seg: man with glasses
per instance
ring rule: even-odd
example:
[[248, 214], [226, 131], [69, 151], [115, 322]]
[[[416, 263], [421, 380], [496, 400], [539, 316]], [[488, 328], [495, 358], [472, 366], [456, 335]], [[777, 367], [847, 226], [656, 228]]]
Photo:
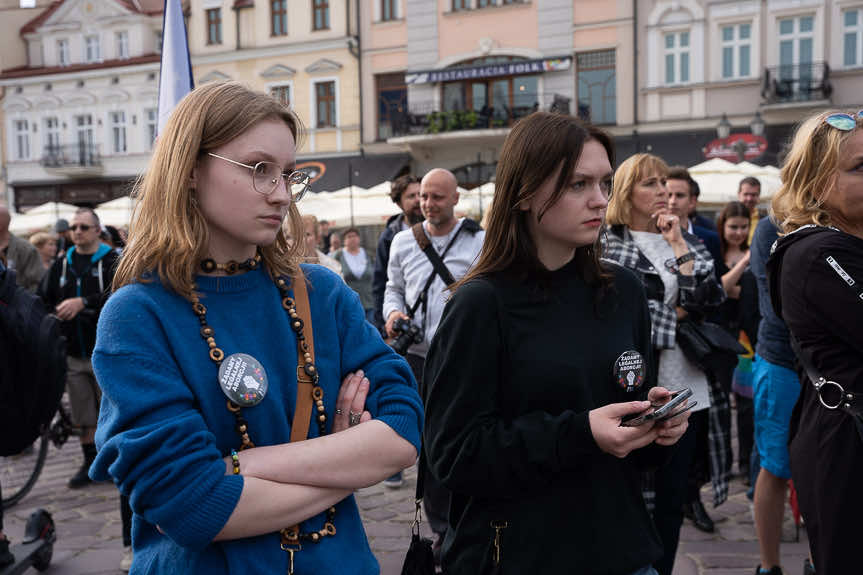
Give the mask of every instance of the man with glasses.
[[68, 482], [70, 488], [84, 487], [92, 483], [87, 472], [96, 455], [94, 435], [98, 417], [101, 394], [90, 361], [96, 337], [96, 327], [100, 311], [110, 292], [118, 255], [99, 239], [101, 228], [98, 216], [89, 208], [80, 208], [75, 214], [70, 228], [74, 245], [68, 249], [65, 256], [56, 260], [40, 284], [38, 293], [45, 303], [62, 321], [61, 328], [67, 340], [67, 386], [73, 423], [82, 429], [80, 441], [84, 457], [84, 463]]

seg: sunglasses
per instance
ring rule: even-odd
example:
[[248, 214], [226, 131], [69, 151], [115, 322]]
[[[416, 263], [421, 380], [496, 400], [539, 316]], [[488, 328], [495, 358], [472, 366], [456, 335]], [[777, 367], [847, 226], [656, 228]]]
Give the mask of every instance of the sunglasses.
[[85, 224], [74, 224], [69, 227], [70, 230], [74, 232], [79, 230], [83, 232], [86, 232], [90, 230], [93, 226]]
[[843, 113], [837, 113], [827, 116], [824, 121], [826, 123], [832, 127], [844, 131], [850, 131], [855, 129], [859, 120], [863, 119], [863, 110], [860, 110], [854, 115]]

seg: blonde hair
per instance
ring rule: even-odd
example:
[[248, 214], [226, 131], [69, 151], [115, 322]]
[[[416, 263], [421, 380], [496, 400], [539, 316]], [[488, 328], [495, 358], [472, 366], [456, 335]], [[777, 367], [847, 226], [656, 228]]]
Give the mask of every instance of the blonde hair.
[[644, 153], [638, 153], [625, 160], [617, 169], [614, 175], [612, 192], [606, 212], [606, 222], [607, 226], [620, 225], [631, 226], [631, 198], [633, 189], [638, 182], [652, 174], [657, 173], [662, 176], [666, 176], [669, 172], [669, 167], [662, 159], [655, 155]]
[[50, 241], [56, 241], [57, 239], [56, 235], [46, 232], [36, 232], [29, 237], [29, 242], [35, 247], [40, 249], [46, 244]]
[[844, 131], [835, 128], [823, 121], [830, 115], [838, 112], [834, 110], [822, 112], [812, 116], [800, 124], [794, 136], [780, 173], [782, 185], [771, 201], [774, 217], [782, 232], [787, 233], [807, 224], [830, 225], [830, 214], [823, 206], [828, 194], [835, 185], [841, 148], [844, 143], [863, 123], [857, 118], [856, 130]]
[[[284, 121], [297, 141], [300, 126], [298, 120], [290, 110], [266, 94], [254, 91], [237, 82], [205, 84], [184, 97], [174, 110], [163, 132], [159, 134], [147, 172], [136, 181], [133, 193], [136, 203], [127, 244], [115, 275], [113, 286], [114, 290], [136, 281], [147, 281], [149, 274], [156, 274], [164, 285], [188, 299], [193, 296], [194, 280], [200, 261], [206, 257], [209, 240], [209, 230], [190, 185], [192, 171], [201, 156], [233, 140], [262, 120], [279, 119]], [[271, 276], [294, 275], [301, 260], [296, 242], [289, 246], [284, 231], [281, 227], [272, 245], [260, 246], [263, 264]], [[291, 203], [288, 216], [294, 229], [301, 229], [297, 206]]]

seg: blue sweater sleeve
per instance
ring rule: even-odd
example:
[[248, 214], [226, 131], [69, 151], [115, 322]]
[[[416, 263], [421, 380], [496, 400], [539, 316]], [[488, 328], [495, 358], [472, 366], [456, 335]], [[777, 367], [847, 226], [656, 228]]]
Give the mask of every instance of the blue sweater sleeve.
[[334, 299], [334, 308], [341, 353], [340, 378], [361, 368], [371, 383], [366, 405], [373, 418], [385, 422], [419, 451], [421, 430], [423, 425], [423, 406], [417, 390], [416, 382], [406, 361], [384, 342], [376, 328], [366, 321], [364, 312], [358, 295], [333, 273], [319, 266], [303, 266], [312, 284], [320, 284], [324, 292], [330, 291]]
[[108, 301], [100, 317], [93, 367], [103, 394], [96, 439], [99, 453], [91, 469], [91, 476], [100, 480], [113, 479], [123, 494], [129, 496], [132, 508], [148, 522], [155, 525], [180, 546], [201, 550], [219, 533], [235, 508], [243, 488], [243, 476], [225, 475], [225, 466], [215, 441], [195, 403], [193, 393], [185, 383], [157, 315], [158, 304], [145, 293], [145, 286], [136, 285], [120, 289]]

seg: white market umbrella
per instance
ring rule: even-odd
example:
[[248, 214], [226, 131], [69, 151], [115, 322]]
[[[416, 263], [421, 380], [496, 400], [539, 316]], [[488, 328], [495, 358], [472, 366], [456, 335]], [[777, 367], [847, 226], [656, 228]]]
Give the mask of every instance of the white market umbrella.
[[78, 207], [73, 205], [59, 202], [47, 202], [31, 209], [25, 213], [17, 214], [12, 214], [11, 220], [9, 228], [12, 233], [17, 234], [25, 234], [32, 231], [36, 231], [53, 227], [57, 220], [61, 218], [71, 220]]
[[98, 205], [95, 211], [99, 217], [102, 225], [109, 225], [117, 227], [126, 227], [130, 224], [135, 204], [135, 200], [128, 195], [116, 198]]
[[720, 205], [736, 200], [739, 183], [744, 177], [752, 176], [757, 178], [761, 184], [761, 201], [767, 200], [777, 191], [781, 185], [778, 168], [771, 166], [759, 166], [746, 162], [735, 164], [719, 158], [714, 158], [688, 169], [691, 176], [699, 185], [701, 193], [699, 197], [699, 204], [707, 204]]

